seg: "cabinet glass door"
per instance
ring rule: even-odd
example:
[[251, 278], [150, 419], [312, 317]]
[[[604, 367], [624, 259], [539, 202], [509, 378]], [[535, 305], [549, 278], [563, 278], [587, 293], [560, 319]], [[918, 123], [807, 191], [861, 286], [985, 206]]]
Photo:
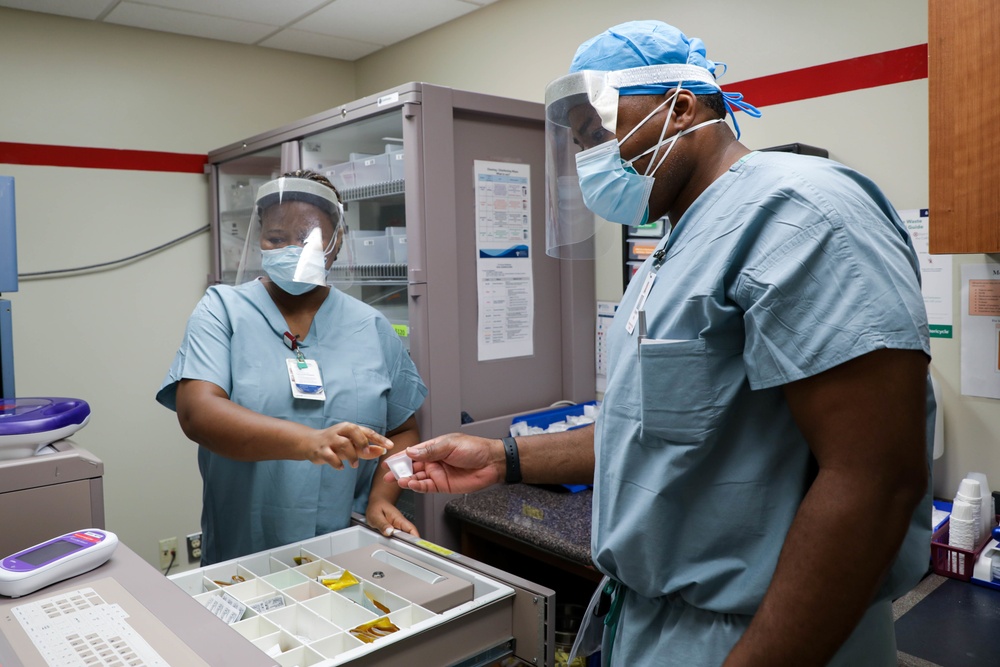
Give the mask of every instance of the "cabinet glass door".
[[227, 284], [234, 283], [246, 237], [257, 188], [264, 183], [280, 175], [281, 171], [281, 145], [216, 164], [217, 195], [219, 228], [218, 264], [215, 280]]
[[409, 326], [407, 281], [408, 271], [407, 234], [405, 216], [404, 150], [401, 112], [397, 110], [333, 128], [300, 140], [302, 167], [325, 175], [338, 190], [344, 203], [350, 253], [342, 252], [333, 266], [330, 276], [333, 285], [381, 311], [392, 323], [405, 344], [409, 349]]

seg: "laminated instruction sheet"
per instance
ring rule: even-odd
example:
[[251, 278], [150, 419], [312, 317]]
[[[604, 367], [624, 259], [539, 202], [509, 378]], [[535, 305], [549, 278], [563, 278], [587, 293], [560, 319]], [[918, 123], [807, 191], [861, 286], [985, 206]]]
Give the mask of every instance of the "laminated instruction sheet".
[[534, 300], [531, 241], [531, 210], [530, 165], [475, 160], [474, 164], [476, 195], [476, 231], [478, 318], [478, 357], [480, 361], [533, 355]]

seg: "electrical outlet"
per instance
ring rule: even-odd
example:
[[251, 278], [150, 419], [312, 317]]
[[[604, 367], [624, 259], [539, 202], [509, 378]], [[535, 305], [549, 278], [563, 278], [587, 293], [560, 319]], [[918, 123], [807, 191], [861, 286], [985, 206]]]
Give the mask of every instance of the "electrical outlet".
[[159, 557], [161, 570], [166, 570], [171, 564], [172, 558], [176, 564], [175, 556], [178, 542], [176, 537], [161, 539], [159, 542]]
[[201, 542], [202, 534], [199, 532], [187, 535], [186, 540], [187, 545], [188, 561], [191, 562], [200, 561], [201, 557]]

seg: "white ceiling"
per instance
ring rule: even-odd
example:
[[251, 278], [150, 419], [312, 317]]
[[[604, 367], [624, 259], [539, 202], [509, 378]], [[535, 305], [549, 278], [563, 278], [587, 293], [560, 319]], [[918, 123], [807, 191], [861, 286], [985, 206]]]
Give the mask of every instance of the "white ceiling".
[[0, 6], [159, 31], [266, 47], [352, 61], [491, 4], [497, 0], [134, 0], [0, 0]]

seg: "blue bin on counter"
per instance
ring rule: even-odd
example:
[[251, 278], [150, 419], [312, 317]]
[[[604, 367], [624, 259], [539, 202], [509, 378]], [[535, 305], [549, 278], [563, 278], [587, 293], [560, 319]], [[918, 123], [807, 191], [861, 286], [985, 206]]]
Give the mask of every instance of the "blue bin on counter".
[[[586, 406], [597, 406], [597, 400], [588, 402], [516, 416], [512, 420], [512, 426], [517, 423], [522, 422], [528, 426], [544, 429], [552, 424], [563, 421], [570, 416], [584, 416]], [[574, 493], [592, 488], [592, 484], [562, 484], [561, 486]], [[571, 426], [568, 430], [573, 430], [584, 427], [584, 425]]]

